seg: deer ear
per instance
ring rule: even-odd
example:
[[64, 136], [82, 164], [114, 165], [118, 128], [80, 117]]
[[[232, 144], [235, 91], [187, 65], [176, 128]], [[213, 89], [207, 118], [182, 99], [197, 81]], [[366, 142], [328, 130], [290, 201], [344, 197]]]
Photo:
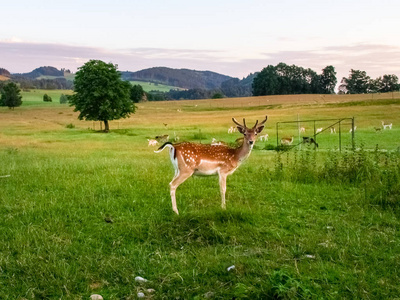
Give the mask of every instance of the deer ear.
[[237, 126], [238, 131], [242, 134], [245, 134], [245, 128], [244, 128], [241, 126]]
[[261, 125], [256, 128], [256, 132], [259, 133], [264, 129], [264, 125]]

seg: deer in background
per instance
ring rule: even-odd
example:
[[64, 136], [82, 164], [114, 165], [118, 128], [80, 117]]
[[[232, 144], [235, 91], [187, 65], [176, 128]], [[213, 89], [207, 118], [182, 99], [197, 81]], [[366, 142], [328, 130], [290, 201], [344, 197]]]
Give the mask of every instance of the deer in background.
[[268, 141], [269, 136], [268, 133], [260, 136], [259, 137], [260, 141]]
[[281, 140], [281, 145], [291, 145], [293, 142], [294, 138], [292, 135], [289, 139], [289, 137], [283, 137]]
[[392, 129], [392, 123], [388, 124], [388, 122], [386, 125], [384, 121], [382, 121], [382, 126], [385, 131], [387, 128]]
[[147, 139], [148, 141], [148, 146], [156, 146], [158, 143], [158, 141], [153, 139]]
[[193, 175], [218, 175], [221, 195], [221, 205], [224, 210], [226, 207], [225, 195], [226, 191], [226, 182], [227, 176], [232, 174], [250, 154], [258, 134], [264, 129], [264, 124], [267, 120], [267, 116], [259, 125], [258, 120], [252, 128], [247, 127], [244, 118], [242, 125], [233, 118], [232, 119], [236, 125], [238, 130], [244, 137], [243, 143], [238, 148], [232, 148], [226, 145], [211, 145], [186, 142], [175, 144], [168, 142], [163, 145], [155, 152], [158, 153], [162, 151], [166, 148], [169, 148], [170, 158], [175, 170], [175, 175], [169, 185], [173, 211], [179, 215], [176, 202], [176, 188], [186, 180]]

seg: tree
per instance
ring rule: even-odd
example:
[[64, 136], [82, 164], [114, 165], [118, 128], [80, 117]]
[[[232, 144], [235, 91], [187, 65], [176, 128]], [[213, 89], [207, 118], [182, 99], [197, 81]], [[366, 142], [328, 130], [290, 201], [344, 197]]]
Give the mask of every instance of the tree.
[[70, 105], [75, 107], [74, 111], [80, 111], [78, 118], [81, 119], [104, 122], [105, 126], [105, 132], [109, 132], [109, 120], [114, 120], [127, 117], [132, 113], [134, 113], [136, 108], [130, 97], [130, 83], [121, 79], [121, 75], [116, 66], [111, 63], [106, 63], [99, 60], [91, 60], [80, 67], [76, 75], [74, 81], [74, 90], [75, 94], [70, 97]]
[[322, 70], [322, 74], [320, 76], [320, 83], [321, 93], [324, 94], [335, 94], [334, 90], [337, 83], [337, 81], [335, 69], [333, 66], [327, 66]]
[[63, 94], [62, 93], [59, 100], [60, 104], [63, 104], [68, 103], [68, 99], [67, 95]]
[[350, 73], [349, 78], [343, 77], [341, 84], [339, 88], [340, 92], [343, 92], [349, 94], [357, 94], [368, 93], [370, 88], [370, 77], [366, 75], [366, 72], [364, 71], [357, 70], [351, 69]]
[[253, 96], [269, 95], [273, 95], [278, 94], [279, 86], [279, 77], [278, 75], [275, 67], [271, 65], [269, 65], [265, 68], [254, 78], [252, 86], [253, 90]]
[[383, 77], [380, 77], [376, 79], [378, 90], [378, 92], [382, 92], [382, 93], [395, 91], [399, 90], [400, 87], [398, 83], [398, 78], [397, 76], [393, 74], [394, 75], [383, 75]]
[[216, 92], [212, 95], [212, 99], [220, 99], [224, 98], [224, 97], [223, 93], [216, 91], [218, 92]]
[[43, 99], [44, 102], [52, 102], [52, 98], [47, 94], [44, 94]]
[[19, 88], [15, 83], [11, 82], [5, 85], [4, 85], [1, 91], [1, 98], [0, 102], [2, 106], [7, 106], [11, 109], [13, 109], [16, 107], [20, 106], [22, 103], [22, 97], [19, 92], [21, 92]]
[[132, 85], [130, 89], [130, 98], [134, 103], [143, 102], [145, 98], [147, 101], [147, 97], [144, 95], [146, 95], [141, 85]]

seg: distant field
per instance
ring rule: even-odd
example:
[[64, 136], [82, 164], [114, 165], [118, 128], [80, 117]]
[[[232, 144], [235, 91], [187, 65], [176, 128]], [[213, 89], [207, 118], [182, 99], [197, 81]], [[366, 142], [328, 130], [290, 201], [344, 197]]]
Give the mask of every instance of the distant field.
[[[70, 95], [73, 93], [71, 90], [46, 90], [36, 89], [32, 89], [28, 91], [21, 91], [23, 106], [44, 106], [42, 105], [49, 106], [60, 105], [59, 101], [61, 94]], [[44, 102], [43, 99], [44, 94], [48, 95], [52, 98], [52, 102]]]
[[[400, 93], [373, 95], [296, 95], [189, 101], [148, 102], [137, 104], [137, 112], [127, 119], [111, 121], [109, 134], [100, 132], [100, 122], [79, 121], [73, 108], [59, 103], [59, 95], [68, 91], [33, 91], [23, 94], [23, 105], [13, 110], [0, 106], [0, 254], [0, 299], [88, 299], [91, 294], [100, 294], [106, 299], [138, 299], [138, 292], [145, 293], [145, 299], [397, 299], [400, 294], [400, 200]], [[172, 212], [169, 185], [174, 173], [167, 151], [156, 154], [146, 140], [163, 134], [189, 141], [208, 143], [214, 138], [233, 144], [240, 134], [227, 132], [233, 117], [251, 126], [267, 114], [268, 118], [264, 132], [269, 134], [269, 141], [257, 142], [250, 156], [227, 181], [227, 210], [221, 210], [217, 177], [191, 177], [177, 189], [178, 217]], [[318, 136], [319, 147], [317, 152], [306, 146], [283, 152], [263, 150], [269, 146], [276, 146], [276, 123], [286, 121], [340, 118], [355, 117], [357, 151], [352, 151], [348, 123], [343, 125], [343, 152], [338, 153], [337, 135], [325, 132]], [[279, 135], [298, 135], [298, 127], [292, 125], [280, 128]], [[393, 123], [392, 130], [376, 131], [382, 120]], [[303, 123], [307, 135], [312, 135], [314, 124]], [[53, 98], [53, 103], [46, 103], [41, 100], [45, 92]], [[326, 127], [332, 123], [321, 121], [315, 127]], [[135, 282], [135, 276], [144, 277], [148, 282]]]
[[130, 81], [132, 85], [141, 85], [144, 90], [144, 91], [149, 92], [153, 90], [163, 92], [167, 92], [173, 89], [184, 90], [181, 88], [160, 84], [153, 83], [149, 82], [137, 81]]

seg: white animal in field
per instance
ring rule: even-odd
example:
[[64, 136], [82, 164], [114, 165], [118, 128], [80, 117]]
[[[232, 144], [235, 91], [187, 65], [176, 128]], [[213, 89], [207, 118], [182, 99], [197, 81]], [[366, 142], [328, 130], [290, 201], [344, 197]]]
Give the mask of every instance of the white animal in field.
[[148, 139], [148, 146], [156, 146], [158, 143], [158, 141], [153, 139]]
[[228, 133], [230, 134], [237, 131], [236, 127], [232, 126], [228, 129]]
[[293, 142], [294, 138], [292, 135], [289, 139], [289, 137], [283, 137], [281, 140], [281, 145], [291, 145]]
[[264, 134], [264, 135], [259, 136], [260, 141], [268, 141], [269, 135], [268, 134]]
[[317, 128], [316, 131], [316, 133], [319, 133], [323, 131], [323, 128]]
[[390, 123], [386, 123], [386, 125], [384, 121], [382, 121], [382, 126], [385, 131], [387, 128], [392, 129], [392, 123], [388, 124]]
[[301, 127], [300, 129], [300, 133], [305, 133], [305, 127]]
[[330, 133], [333, 134], [337, 133], [336, 132], [336, 131], [335, 127], [331, 127], [330, 129]]
[[260, 124], [256, 123], [252, 128], [248, 128], [245, 123], [245, 119], [243, 119], [243, 125], [237, 122], [235, 118], [231, 118], [237, 126], [238, 131], [244, 136], [244, 141], [240, 146], [233, 148], [226, 145], [210, 145], [187, 142], [174, 144], [168, 142], [159, 147], [156, 153], [163, 151], [165, 148], [169, 148], [170, 159], [175, 169], [175, 175], [170, 184], [170, 192], [173, 211], [179, 215], [176, 202], [176, 188], [186, 180], [193, 175], [214, 175], [218, 174], [219, 178], [220, 191], [221, 195], [221, 205], [224, 210], [226, 207], [225, 199], [226, 187], [226, 180], [228, 175], [231, 175], [250, 154], [256, 140], [257, 136], [264, 128], [264, 124], [267, 120], [267, 116]]
[[[351, 129], [350, 127], [349, 133], [352, 133], [353, 131], [352, 127]], [[354, 131], [356, 131], [357, 127], [358, 126], [354, 126]]]
[[212, 138], [212, 140], [211, 145], [214, 146], [221, 145], [225, 145], [227, 144], [221, 141], [216, 140], [218, 139]]

